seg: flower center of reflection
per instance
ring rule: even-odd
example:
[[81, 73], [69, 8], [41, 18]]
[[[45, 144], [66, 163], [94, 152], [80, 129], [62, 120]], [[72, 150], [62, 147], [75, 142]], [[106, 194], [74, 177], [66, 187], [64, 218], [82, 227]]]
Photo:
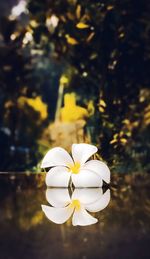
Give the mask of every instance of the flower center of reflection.
[[70, 171], [75, 174], [78, 174], [80, 170], [80, 163], [77, 162], [73, 165], [69, 165], [69, 171]]
[[79, 211], [81, 208], [81, 204], [79, 200], [75, 199], [74, 201], [73, 199], [70, 205], [70, 207], [76, 209], [74, 210]]

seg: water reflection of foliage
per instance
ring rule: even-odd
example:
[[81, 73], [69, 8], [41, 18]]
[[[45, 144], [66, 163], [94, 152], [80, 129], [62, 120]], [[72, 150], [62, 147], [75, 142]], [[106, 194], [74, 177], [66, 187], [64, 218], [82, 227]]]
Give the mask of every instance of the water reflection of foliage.
[[25, 231], [29, 230], [32, 227], [34, 227], [39, 224], [43, 221], [43, 214], [41, 211], [40, 205], [39, 205], [42, 200], [44, 195], [41, 191], [34, 191], [31, 189], [27, 189], [29, 190], [22, 191], [18, 191], [18, 195], [17, 193], [12, 193], [3, 201], [4, 203], [4, 213], [5, 214], [1, 215], [1, 218], [5, 217], [4, 218], [9, 221], [12, 221], [16, 226]]
[[[116, 227], [120, 228], [127, 224], [128, 228], [132, 229], [138, 228], [138, 234], [143, 235], [150, 227], [150, 218], [149, 214], [150, 210], [149, 193], [149, 178], [146, 176], [138, 175], [134, 176], [128, 175], [119, 177], [116, 173], [112, 179], [111, 196], [111, 200], [109, 206], [104, 210], [99, 213], [93, 214], [95, 216], [99, 219], [99, 223], [93, 229], [92, 227], [93, 231], [101, 231], [102, 234], [109, 229], [117, 231]], [[35, 181], [33, 176], [32, 181], [29, 176], [30, 182], [25, 178], [13, 184], [14, 191], [4, 192], [3, 199], [1, 202], [1, 213], [0, 220], [4, 220], [9, 222], [13, 222], [13, 224], [20, 229], [26, 231], [39, 225], [47, 222], [47, 226], [49, 225], [50, 229], [52, 224], [47, 220], [41, 210], [41, 204], [45, 203], [45, 189], [43, 189], [43, 181], [41, 178], [41, 186], [34, 188], [39, 180]], [[70, 231], [68, 228], [72, 228], [71, 221], [67, 221], [65, 224], [65, 234], [69, 235]], [[32, 188], [28, 187], [32, 184]]]
[[[104, 258], [128, 258], [131, 254], [130, 258], [137, 258], [143, 254], [149, 254], [149, 242], [150, 220], [149, 205], [150, 189], [149, 191], [150, 180], [147, 174], [130, 175], [118, 174], [113, 174], [111, 190], [111, 201], [108, 207], [98, 215], [99, 223], [88, 227], [73, 227], [68, 220], [66, 224], [59, 226], [51, 223], [38, 212], [41, 210], [40, 204], [45, 202], [45, 186], [43, 190], [43, 185], [39, 188], [36, 187], [40, 180], [34, 181], [33, 175], [21, 181], [21, 176], [19, 173], [15, 179], [7, 179], [7, 176], [4, 177], [0, 176], [0, 201], [1, 207], [0, 220], [1, 230], [0, 234], [1, 242], [1, 254], [3, 258], [18, 258], [25, 253], [25, 257], [46, 258], [58, 258], [58, 254], [62, 258], [77, 258], [85, 256], [91, 258], [99, 258], [100, 254]], [[7, 184], [4, 185], [4, 181], [8, 180]]]

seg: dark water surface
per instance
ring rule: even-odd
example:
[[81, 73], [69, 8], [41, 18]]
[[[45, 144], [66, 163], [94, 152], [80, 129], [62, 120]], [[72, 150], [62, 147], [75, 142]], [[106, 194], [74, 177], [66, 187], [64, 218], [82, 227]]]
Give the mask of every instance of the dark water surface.
[[45, 216], [41, 210], [41, 204], [47, 204], [45, 197], [45, 191], [46, 187], [43, 183], [43, 175], [7, 174], [0, 174], [0, 259], [38, 259], [61, 258], [70, 259], [79, 258], [83, 259], [90, 258], [126, 259], [130, 258], [132, 259], [137, 258], [141, 259], [150, 258], [150, 189], [149, 187], [150, 179], [148, 175], [141, 176], [137, 175], [130, 176], [114, 175], [112, 181], [110, 188], [111, 192], [111, 199], [108, 207], [101, 211], [94, 214], [100, 221], [92, 226], [79, 227], [72, 226], [70, 219], [66, 224], [58, 225], [49, 221]]

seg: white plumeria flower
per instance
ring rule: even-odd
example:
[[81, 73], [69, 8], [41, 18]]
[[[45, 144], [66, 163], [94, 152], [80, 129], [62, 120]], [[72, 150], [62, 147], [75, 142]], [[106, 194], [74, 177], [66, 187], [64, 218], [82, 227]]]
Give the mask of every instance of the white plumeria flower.
[[75, 187], [101, 187], [103, 183], [102, 181], [103, 179], [106, 183], [110, 183], [110, 171], [106, 164], [101, 161], [97, 160], [93, 160], [87, 161], [92, 155], [96, 153], [98, 149], [94, 145], [87, 144], [81, 143], [83, 144], [72, 144], [72, 158], [67, 151], [60, 147], [56, 147], [47, 152], [41, 164], [41, 168], [54, 167], [50, 169], [46, 176], [46, 182], [47, 186], [54, 187], [69, 187], [70, 177]]
[[47, 200], [53, 207], [45, 205], [42, 205], [42, 209], [48, 219], [57, 224], [61, 224], [65, 223], [72, 215], [72, 223], [75, 227], [77, 225], [84, 226], [94, 224], [98, 222], [98, 220], [94, 217], [90, 215], [87, 211], [92, 212], [97, 212], [103, 210], [109, 204], [110, 198], [110, 192], [109, 188], [103, 195], [103, 191], [102, 188], [82, 189], [75, 189], [70, 199], [68, 189], [57, 189], [53, 188], [51, 189], [47, 189], [46, 194], [46, 198]]

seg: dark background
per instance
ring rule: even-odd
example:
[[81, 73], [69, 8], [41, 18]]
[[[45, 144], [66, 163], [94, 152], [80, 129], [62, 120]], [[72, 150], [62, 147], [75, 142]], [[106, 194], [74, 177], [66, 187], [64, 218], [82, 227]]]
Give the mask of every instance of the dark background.
[[[146, 0], [135, 1], [128, 0], [120, 1], [114, 0], [103, 1], [51, 0], [29, 0], [24, 9], [25, 1], [0, 1], [0, 111], [0, 171], [19, 171], [30, 170], [37, 171], [37, 165], [47, 149], [51, 147], [51, 142], [45, 147], [43, 143], [43, 132], [55, 119], [56, 106], [60, 81], [63, 75], [67, 78], [69, 83], [64, 89], [64, 93], [75, 92], [79, 106], [87, 108], [87, 103], [91, 100], [96, 112], [86, 120], [86, 132], [88, 131], [91, 137], [91, 141], [98, 146], [100, 156], [109, 163], [112, 169], [119, 172], [149, 172], [148, 162], [149, 140], [150, 108], [149, 104], [150, 94], [149, 88], [150, 82], [149, 72], [150, 64], [150, 46], [149, 42], [150, 30], [150, 2]], [[42, 101], [31, 106], [28, 101], [37, 97]], [[19, 3], [19, 11], [11, 9]], [[47, 107], [47, 115], [43, 116], [44, 107]]]

